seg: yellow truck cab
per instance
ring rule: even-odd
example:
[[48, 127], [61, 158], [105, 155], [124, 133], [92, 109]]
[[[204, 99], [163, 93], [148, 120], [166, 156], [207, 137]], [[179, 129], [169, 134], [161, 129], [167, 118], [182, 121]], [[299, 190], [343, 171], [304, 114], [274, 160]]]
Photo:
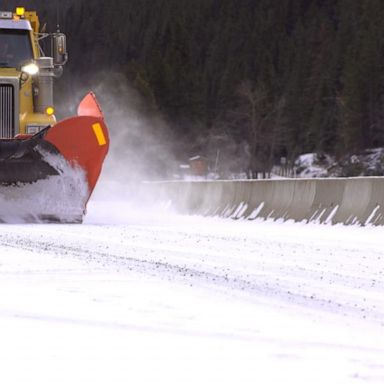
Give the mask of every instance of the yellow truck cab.
[[[67, 62], [66, 41], [65, 35], [59, 32], [51, 34], [45, 33], [39, 33], [40, 26], [38, 17], [35, 11], [26, 12], [24, 8], [18, 7], [15, 12], [0, 11], [0, 138], [11, 139], [35, 134], [47, 127], [54, 125], [56, 121], [54, 113], [53, 96], [53, 79], [62, 75], [63, 65]], [[42, 51], [39, 41], [46, 38], [52, 38], [52, 57], [46, 57]]]

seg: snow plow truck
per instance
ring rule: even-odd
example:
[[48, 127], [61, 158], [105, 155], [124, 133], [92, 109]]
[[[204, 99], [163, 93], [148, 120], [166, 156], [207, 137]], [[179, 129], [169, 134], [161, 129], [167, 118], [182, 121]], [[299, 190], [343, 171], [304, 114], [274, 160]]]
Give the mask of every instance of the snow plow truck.
[[[53, 100], [53, 87], [54, 79], [60, 77], [68, 57], [66, 49], [66, 37], [62, 32], [41, 33], [38, 13], [18, 7], [15, 12], [0, 11], [0, 222], [17, 221], [21, 219], [30, 222], [81, 222], [90, 196], [97, 182], [109, 145], [108, 131], [104, 121], [103, 114], [93, 93], [87, 94], [78, 106], [77, 116], [68, 118], [60, 122], [56, 121]], [[40, 44], [45, 39], [51, 51], [50, 57], [45, 55]]]

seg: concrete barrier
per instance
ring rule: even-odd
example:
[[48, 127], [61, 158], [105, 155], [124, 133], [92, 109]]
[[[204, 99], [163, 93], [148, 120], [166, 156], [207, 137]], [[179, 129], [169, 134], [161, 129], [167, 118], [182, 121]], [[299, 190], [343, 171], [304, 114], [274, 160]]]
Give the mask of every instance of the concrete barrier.
[[292, 220], [299, 222], [304, 221], [309, 221], [309, 218], [312, 216], [316, 193], [316, 180], [312, 179], [304, 180], [300, 182], [294, 181], [294, 188], [293, 197], [286, 218]]
[[265, 201], [265, 205], [261, 211], [259, 216], [266, 218], [281, 219], [286, 220], [291, 205], [293, 200], [295, 184], [294, 180], [290, 180], [268, 180], [268, 194]]
[[372, 184], [371, 197], [369, 202], [367, 205], [365, 212], [361, 215], [362, 224], [384, 225], [384, 186], [383, 179], [379, 177], [375, 178], [371, 178], [371, 186]]
[[[200, 208], [196, 213], [205, 216], [209, 216], [220, 215], [224, 208], [225, 202], [225, 198], [223, 195], [223, 187], [222, 183], [211, 182], [207, 183], [204, 191], [205, 195]], [[200, 193], [197, 189], [195, 193]]]
[[232, 210], [229, 212], [227, 217], [230, 217], [234, 219], [238, 219], [243, 218], [247, 210], [250, 199], [251, 191], [251, 183], [247, 180], [232, 182], [235, 187], [234, 196], [232, 202]]
[[345, 185], [348, 179], [315, 179], [315, 194], [313, 202], [311, 206], [310, 212], [307, 217], [308, 221], [323, 223], [334, 223], [333, 218], [340, 206], [344, 193]]
[[337, 223], [367, 225], [384, 225], [384, 178], [376, 177], [367, 177], [363, 178], [305, 179], [251, 180], [221, 181], [179, 181], [147, 183], [146, 190], [152, 192], [158, 199], [167, 200], [179, 212], [183, 214], [194, 214], [206, 216], [218, 216], [236, 219], [242, 218], [251, 220], [256, 218], [273, 219], [326, 223]]
[[354, 179], [351, 179], [346, 182], [344, 188], [344, 192], [337, 211], [332, 219], [334, 223], [338, 223], [353, 224], [357, 223], [362, 224], [362, 217], [371, 199], [372, 186], [372, 182], [368, 182], [362, 178], [358, 178]]

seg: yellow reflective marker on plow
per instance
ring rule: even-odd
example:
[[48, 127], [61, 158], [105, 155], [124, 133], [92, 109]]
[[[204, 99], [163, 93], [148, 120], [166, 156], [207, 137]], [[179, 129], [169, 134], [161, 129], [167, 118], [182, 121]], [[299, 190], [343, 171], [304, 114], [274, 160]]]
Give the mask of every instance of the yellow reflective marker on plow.
[[98, 123], [96, 123], [92, 125], [93, 130], [97, 139], [99, 146], [101, 146], [106, 145], [106, 141], [101, 125]]

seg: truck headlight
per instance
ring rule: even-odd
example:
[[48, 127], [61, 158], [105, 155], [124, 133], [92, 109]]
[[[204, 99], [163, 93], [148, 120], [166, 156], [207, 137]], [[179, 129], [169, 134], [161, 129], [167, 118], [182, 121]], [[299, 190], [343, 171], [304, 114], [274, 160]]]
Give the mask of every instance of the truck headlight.
[[39, 68], [36, 64], [32, 62], [33, 63], [29, 63], [21, 67], [21, 71], [28, 74], [29, 75], [33, 76], [37, 74], [39, 72]]

